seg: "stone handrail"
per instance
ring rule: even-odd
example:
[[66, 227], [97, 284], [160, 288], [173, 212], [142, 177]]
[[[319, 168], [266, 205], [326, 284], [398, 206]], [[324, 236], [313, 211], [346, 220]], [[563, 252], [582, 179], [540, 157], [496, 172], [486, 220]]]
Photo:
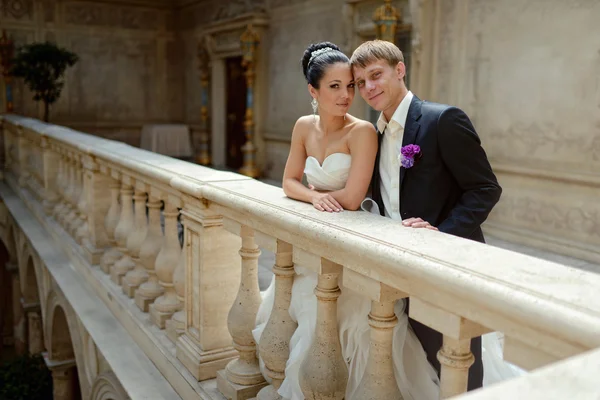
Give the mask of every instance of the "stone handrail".
[[[287, 345], [295, 327], [287, 312], [295, 262], [320, 274], [315, 292], [319, 302], [318, 326], [314, 346], [329, 349], [328, 357], [314, 350], [307, 356], [310, 362], [327, 363], [329, 376], [312, 375], [309, 361], [302, 366], [303, 392], [310, 398], [344, 398], [346, 365], [339, 352], [335, 306], [340, 284], [370, 298], [371, 356], [357, 398], [388, 399], [399, 398], [391, 365], [383, 353], [391, 351], [391, 326], [396, 325], [392, 306], [397, 299], [410, 297], [410, 316], [445, 335], [438, 357], [442, 362], [441, 399], [464, 393], [471, 359], [470, 339], [492, 330], [505, 333], [504, 359], [531, 371], [600, 347], [600, 305], [596, 300], [600, 276], [437, 232], [404, 228], [396, 222], [363, 212], [321, 213], [308, 205], [286, 198], [280, 189], [234, 173], [213, 170], [40, 121], [10, 115], [3, 118], [6, 180], [41, 205], [48, 219], [55, 220], [74, 241], [68, 245], [78, 249], [90, 267], [98, 265], [135, 303], [175, 344], [176, 358], [195, 379], [203, 381], [217, 377], [218, 389], [228, 398], [274, 399], [284, 376]], [[276, 284], [273, 314], [257, 346], [251, 334], [260, 300], [257, 278], [257, 260], [262, 247], [277, 254], [274, 269]], [[265, 362], [269, 386], [258, 368], [257, 349]], [[183, 248], [176, 237], [178, 216], [185, 230]], [[161, 201], [165, 230], [158, 227]], [[536, 373], [515, 380], [535, 382]], [[136, 205], [122, 208], [123, 203]]]

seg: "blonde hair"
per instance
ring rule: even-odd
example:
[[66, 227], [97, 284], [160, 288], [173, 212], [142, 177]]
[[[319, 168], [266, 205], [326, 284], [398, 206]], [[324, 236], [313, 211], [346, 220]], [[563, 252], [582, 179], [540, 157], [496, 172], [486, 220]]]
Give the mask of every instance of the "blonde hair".
[[395, 67], [400, 62], [404, 62], [404, 57], [402, 51], [397, 46], [390, 42], [382, 40], [373, 40], [371, 41], [367, 41], [358, 46], [351, 56], [350, 62], [352, 67], [366, 68], [370, 64], [379, 60], [385, 60], [390, 66]]

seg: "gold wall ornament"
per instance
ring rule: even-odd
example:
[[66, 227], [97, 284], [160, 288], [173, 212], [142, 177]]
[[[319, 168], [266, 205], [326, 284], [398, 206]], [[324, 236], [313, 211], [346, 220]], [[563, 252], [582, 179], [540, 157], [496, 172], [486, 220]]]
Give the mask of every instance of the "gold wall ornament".
[[256, 51], [259, 44], [260, 38], [259, 34], [254, 28], [250, 23], [240, 37], [242, 52], [242, 66], [246, 67], [248, 63], [254, 63], [256, 54]]
[[376, 35], [377, 39], [384, 40], [395, 43], [395, 36], [398, 25], [401, 21], [401, 15], [397, 9], [391, 4], [391, 0], [384, 0], [385, 4], [377, 8], [373, 16], [373, 20], [376, 26]]
[[12, 94], [12, 77], [10, 72], [12, 65], [15, 47], [12, 39], [8, 37], [5, 29], [3, 29], [0, 38], [0, 65], [2, 69], [2, 73], [5, 83], [6, 108], [6, 112], [12, 112], [14, 108]]
[[210, 136], [208, 121], [209, 88], [210, 66], [210, 58], [208, 52], [203, 44], [198, 44], [198, 53], [197, 53], [200, 76], [201, 90], [201, 122], [200, 145], [200, 151], [196, 161], [201, 165], [211, 165]]
[[242, 51], [242, 65], [245, 69], [245, 75], [247, 86], [245, 122], [244, 122], [246, 141], [241, 149], [244, 155], [243, 165], [239, 172], [244, 175], [255, 178], [259, 176], [260, 172], [256, 166], [256, 162], [255, 158], [256, 152], [256, 147], [253, 142], [254, 124], [254, 85], [255, 75], [256, 53], [259, 43], [259, 35], [250, 23], [240, 38]]

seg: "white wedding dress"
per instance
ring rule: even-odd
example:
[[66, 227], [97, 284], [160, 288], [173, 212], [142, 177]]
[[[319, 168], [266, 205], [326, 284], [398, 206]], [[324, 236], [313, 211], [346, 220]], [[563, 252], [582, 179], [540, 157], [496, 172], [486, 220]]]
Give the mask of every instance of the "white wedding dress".
[[[393, 360], [395, 377], [404, 400], [439, 400], [439, 380], [434, 369], [427, 360], [425, 352], [409, 325], [404, 301], [398, 301], [395, 307], [398, 323], [394, 329], [393, 344]], [[286, 377], [278, 392], [284, 398], [290, 400], [304, 400], [299, 383], [299, 369], [304, 357], [307, 353], [313, 339], [316, 323], [317, 300], [314, 292], [317, 282], [317, 274], [299, 265], [294, 265], [296, 273], [293, 284], [291, 303], [289, 310], [291, 318], [297, 322], [298, 326], [290, 341], [290, 353], [285, 372]], [[341, 286], [342, 293], [338, 300], [338, 329], [343, 356], [348, 364], [349, 376], [345, 399], [350, 400], [361, 400], [353, 397], [364, 373], [368, 357], [370, 334], [368, 320], [371, 304], [369, 299]], [[324, 160], [321, 166], [315, 157], [307, 157], [305, 168], [308, 183], [314, 185], [317, 190], [339, 190], [345, 186], [351, 163], [351, 155], [344, 153], [333, 153]], [[521, 370], [502, 361], [502, 351], [500, 343], [494, 333], [483, 337], [484, 384], [487, 384], [522, 374]], [[274, 281], [263, 294], [263, 300], [256, 317], [256, 327], [252, 332], [257, 344], [271, 312], [274, 300]], [[493, 376], [485, 376], [488, 370], [493, 371]], [[264, 372], [264, 366], [261, 360], [261, 368]]]

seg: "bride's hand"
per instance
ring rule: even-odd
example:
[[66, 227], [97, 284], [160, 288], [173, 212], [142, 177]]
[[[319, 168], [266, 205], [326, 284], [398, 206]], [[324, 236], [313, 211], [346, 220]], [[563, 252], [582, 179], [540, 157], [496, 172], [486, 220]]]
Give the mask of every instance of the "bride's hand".
[[339, 212], [344, 210], [339, 203], [328, 193], [321, 193], [316, 190], [313, 185], [309, 184], [308, 188], [314, 192], [312, 199], [312, 203], [315, 208], [320, 211], [335, 212]]

